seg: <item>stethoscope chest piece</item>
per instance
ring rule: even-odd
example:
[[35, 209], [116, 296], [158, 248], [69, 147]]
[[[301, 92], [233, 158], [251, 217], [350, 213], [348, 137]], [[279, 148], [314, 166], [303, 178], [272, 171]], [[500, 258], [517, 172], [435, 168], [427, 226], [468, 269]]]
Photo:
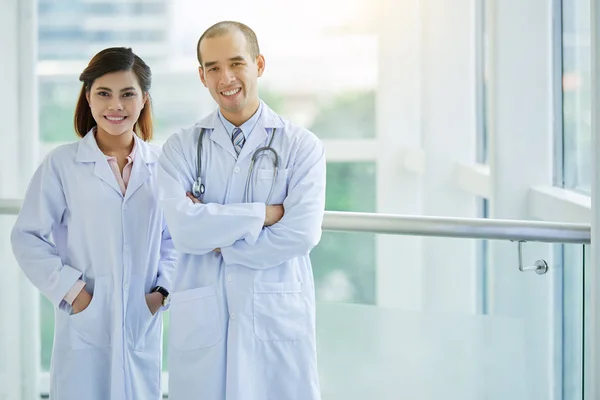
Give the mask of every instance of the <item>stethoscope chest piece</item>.
[[203, 183], [202, 185], [201, 179], [199, 176], [194, 183], [192, 189], [193, 194], [195, 198], [200, 198], [200, 196], [204, 194], [205, 191], [205, 187]]

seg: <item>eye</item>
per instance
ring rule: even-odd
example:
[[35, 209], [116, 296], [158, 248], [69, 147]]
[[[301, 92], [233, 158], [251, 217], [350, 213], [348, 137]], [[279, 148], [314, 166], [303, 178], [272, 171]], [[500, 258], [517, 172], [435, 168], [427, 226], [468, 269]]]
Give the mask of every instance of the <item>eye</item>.
[[123, 94], [123, 97], [132, 97], [136, 95], [136, 93], [134, 92], [127, 92]]
[[101, 92], [97, 92], [98, 95], [104, 97], [110, 96], [109, 95], [109, 93], [104, 91], [99, 91]]
[[209, 70], [209, 72], [213, 72], [217, 70], [219, 68], [217, 67], [211, 67], [213, 68], [209, 68], [208, 72]]

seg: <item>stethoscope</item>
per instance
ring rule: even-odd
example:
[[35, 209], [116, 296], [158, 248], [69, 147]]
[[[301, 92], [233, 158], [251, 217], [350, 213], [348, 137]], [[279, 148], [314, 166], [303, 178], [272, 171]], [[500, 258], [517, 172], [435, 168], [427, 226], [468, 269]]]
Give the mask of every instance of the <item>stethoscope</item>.
[[[276, 129], [273, 127], [270, 140], [267, 146], [256, 149], [252, 156], [245, 185], [245, 202], [249, 202], [249, 195], [251, 179], [254, 171], [254, 166], [257, 160], [269, 152], [273, 153], [273, 178], [269, 194], [265, 203], [268, 205], [271, 198], [278, 173], [278, 163], [279, 159], [278, 154], [272, 146]], [[197, 177], [192, 188], [192, 194], [199, 199], [205, 192], [205, 186], [202, 182], [202, 162], [201, 158], [203, 142], [203, 137], [205, 132], [205, 128], [201, 128], [197, 148]]]

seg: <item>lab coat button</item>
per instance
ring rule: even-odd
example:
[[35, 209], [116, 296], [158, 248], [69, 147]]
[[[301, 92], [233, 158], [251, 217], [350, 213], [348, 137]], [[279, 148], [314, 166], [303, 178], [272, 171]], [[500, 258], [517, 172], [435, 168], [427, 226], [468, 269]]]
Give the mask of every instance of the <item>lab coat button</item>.
[[235, 167], [234, 170], [234, 171], [236, 174], [240, 172], [240, 168], [239, 167]]
[[235, 314], [232, 313], [230, 316], [231, 321], [232, 320], [235, 320], [236, 316], [235, 318]]
[[128, 283], [125, 283], [123, 287], [124, 287], [125, 290], [128, 290], [129, 286]]
[[232, 275], [228, 275], [227, 279], [230, 283], [233, 279]]

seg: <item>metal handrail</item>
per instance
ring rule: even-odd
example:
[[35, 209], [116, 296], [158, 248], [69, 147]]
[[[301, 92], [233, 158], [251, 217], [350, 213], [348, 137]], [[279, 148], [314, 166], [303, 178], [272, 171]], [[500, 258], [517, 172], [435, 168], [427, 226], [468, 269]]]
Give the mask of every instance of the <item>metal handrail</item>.
[[463, 238], [538, 242], [574, 244], [590, 244], [591, 236], [591, 226], [587, 224], [581, 224], [520, 220], [513, 220], [478, 218], [463, 218], [428, 216], [399, 215], [389, 214], [327, 211], [322, 225], [325, 230], [420, 236]]
[[[580, 244], [590, 244], [591, 238], [591, 228], [589, 224], [580, 224], [521, 220], [512, 220], [473, 218], [463, 218], [403, 215], [372, 213], [326, 211], [323, 222], [323, 229], [329, 231], [361, 232], [370, 233], [418, 236], [464, 238], [538, 242]], [[15, 215], [19, 212], [21, 201], [17, 199], [1, 199], [0, 204], [0, 215], [4, 214]]]

